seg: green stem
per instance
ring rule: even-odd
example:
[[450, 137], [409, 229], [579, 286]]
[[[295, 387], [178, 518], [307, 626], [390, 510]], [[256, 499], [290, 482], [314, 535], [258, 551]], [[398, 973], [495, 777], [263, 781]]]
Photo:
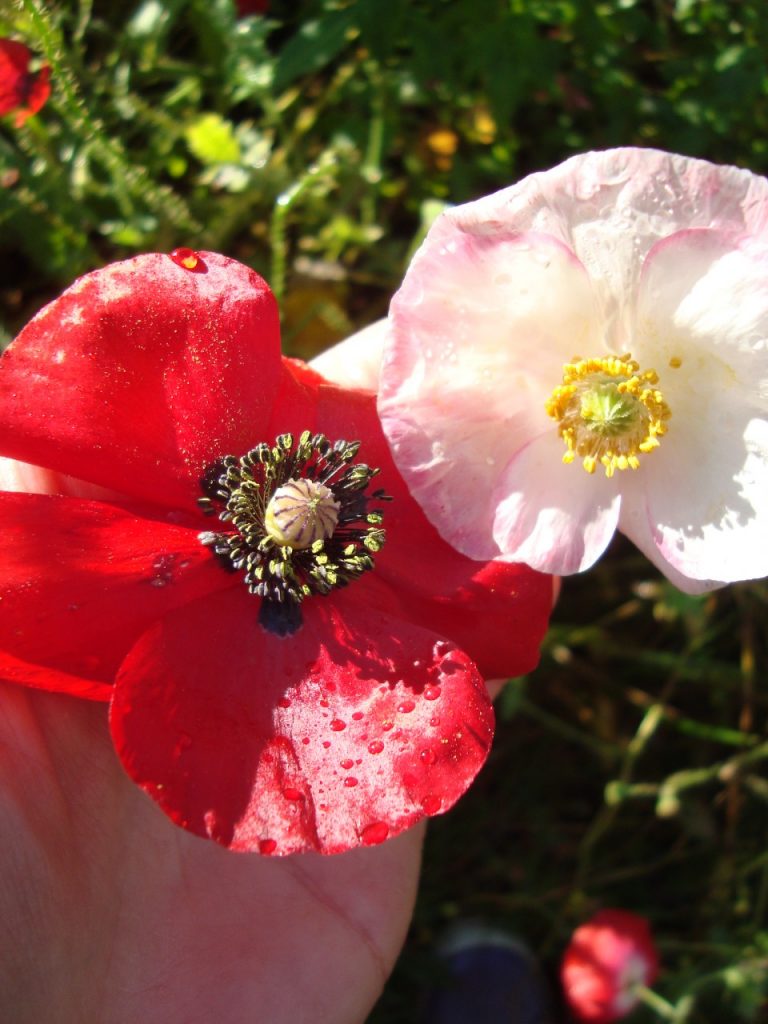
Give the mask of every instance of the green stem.
[[367, 146], [362, 168], [362, 176], [369, 187], [361, 202], [361, 220], [364, 226], [375, 225], [377, 212], [377, 187], [382, 175], [381, 168], [385, 123], [384, 83], [377, 64], [370, 62], [369, 75], [372, 92], [372, 107]]
[[672, 1021], [679, 1021], [679, 1016], [678, 1009], [667, 1000], [654, 991], [642, 985], [633, 986], [633, 992], [643, 1004], [650, 1008], [660, 1017], [665, 1020]]
[[[95, 159], [104, 167], [110, 178], [110, 194], [114, 196], [121, 216], [128, 221], [133, 217], [138, 204], [150, 210], [160, 219], [192, 232], [198, 232], [200, 228], [179, 196], [166, 187], [155, 185], [146, 170], [130, 161], [120, 141], [112, 138], [100, 120], [92, 117], [87, 104], [80, 95], [76, 77], [66, 54], [58, 28], [48, 9], [37, 0], [16, 0], [17, 4], [27, 13], [34, 28], [56, 84], [58, 98], [71, 127], [79, 137], [83, 146], [90, 149]], [[85, 17], [90, 13], [86, 3], [81, 14]]]
[[288, 215], [297, 202], [317, 180], [334, 166], [336, 159], [336, 152], [330, 148], [324, 152], [302, 177], [279, 195], [275, 203], [270, 226], [271, 264], [271, 276], [269, 284], [280, 306], [285, 292], [286, 272], [288, 258], [286, 230]]
[[111, 146], [104, 141], [105, 135], [103, 128], [98, 122], [93, 121], [85, 104], [78, 94], [76, 81], [68, 63], [57, 26], [46, 8], [35, 0], [16, 0], [28, 15], [34, 28], [46, 59], [51, 68], [60, 101], [73, 129], [91, 148], [110, 175], [113, 193], [122, 216], [129, 219], [134, 211], [133, 201], [125, 186], [128, 168]]
[[[628, 744], [617, 781], [621, 785], [627, 786], [631, 783], [634, 767], [665, 717], [662, 704], [653, 704], [645, 713], [632, 740]], [[601, 809], [593, 820], [581, 844], [578, 863], [573, 887], [578, 890], [582, 889], [590, 867], [592, 851], [614, 821], [620, 804], [604, 803]]]

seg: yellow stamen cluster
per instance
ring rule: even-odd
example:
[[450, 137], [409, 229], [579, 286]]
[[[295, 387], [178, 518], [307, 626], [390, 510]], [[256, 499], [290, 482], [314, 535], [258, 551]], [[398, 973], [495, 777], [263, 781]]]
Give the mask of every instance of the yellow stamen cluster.
[[653, 370], [641, 371], [638, 363], [628, 355], [584, 359], [577, 357], [563, 368], [563, 383], [555, 388], [545, 406], [547, 413], [558, 422], [558, 431], [568, 447], [562, 461], [572, 463], [578, 455], [586, 472], [594, 473], [598, 465], [602, 465], [607, 477], [612, 477], [616, 469], [636, 469], [640, 466], [639, 456], [659, 447], [659, 438], [665, 434], [671, 413], [658, 386], [658, 374]]

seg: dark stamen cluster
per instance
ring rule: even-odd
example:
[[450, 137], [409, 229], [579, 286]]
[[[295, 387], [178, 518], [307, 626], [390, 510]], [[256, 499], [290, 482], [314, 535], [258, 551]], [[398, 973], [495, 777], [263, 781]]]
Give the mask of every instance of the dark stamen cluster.
[[[322, 595], [347, 584], [375, 566], [373, 556], [384, 544], [383, 511], [369, 508], [371, 500], [390, 500], [381, 490], [365, 493], [378, 469], [352, 462], [360, 447], [360, 442], [330, 441], [323, 435], [304, 431], [296, 443], [293, 435], [288, 433], [277, 436], [274, 446], [262, 442], [242, 457], [227, 455], [210, 466], [200, 483], [206, 496], [197, 500], [205, 512], [232, 526], [232, 531], [201, 533], [200, 540], [214, 551], [226, 569], [242, 572], [249, 591], [263, 599], [259, 621], [269, 630], [283, 635], [294, 632], [301, 623], [300, 603], [313, 593]], [[264, 521], [269, 503], [276, 489], [295, 479], [311, 480], [330, 488], [339, 507], [337, 523], [331, 536], [302, 549], [280, 545], [270, 534]]]

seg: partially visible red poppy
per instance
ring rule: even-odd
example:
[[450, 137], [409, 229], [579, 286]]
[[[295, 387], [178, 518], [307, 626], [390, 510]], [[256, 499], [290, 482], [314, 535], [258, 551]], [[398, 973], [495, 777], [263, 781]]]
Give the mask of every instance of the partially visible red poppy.
[[10, 113], [15, 111], [14, 124], [19, 127], [32, 115], [38, 112], [46, 102], [50, 95], [50, 67], [44, 66], [36, 72], [29, 71], [29, 65], [33, 55], [31, 50], [23, 43], [6, 38], [0, 38], [0, 116]]
[[304, 364], [281, 358], [276, 303], [265, 283], [248, 268], [216, 254], [178, 251], [135, 258], [85, 276], [38, 314], [0, 359], [0, 453], [41, 467], [37, 493], [0, 492], [0, 679], [110, 702], [111, 735], [127, 773], [182, 827], [232, 848], [278, 855], [311, 849], [329, 854], [380, 841], [454, 804], [482, 765], [492, 740], [492, 711], [481, 678], [520, 674], [534, 666], [551, 604], [552, 580], [520, 565], [471, 562], [442, 541], [404, 487], [381, 431], [373, 394], [335, 387]]
[[587, 1024], [611, 1024], [629, 1014], [639, 1003], [638, 986], [651, 986], [656, 979], [659, 967], [658, 954], [646, 919], [630, 912], [616, 909], [604, 909], [576, 929], [565, 952], [561, 969], [561, 977], [565, 997], [576, 1019]]
[[239, 18], [255, 15], [262, 15], [268, 12], [270, 4], [270, 0], [236, 0], [237, 12]]

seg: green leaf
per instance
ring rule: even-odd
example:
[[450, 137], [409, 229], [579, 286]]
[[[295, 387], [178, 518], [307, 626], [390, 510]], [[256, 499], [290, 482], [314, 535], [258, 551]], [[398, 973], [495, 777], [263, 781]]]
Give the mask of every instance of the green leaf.
[[241, 156], [240, 146], [234, 132], [233, 124], [215, 113], [206, 113], [186, 127], [185, 134], [187, 145], [195, 157], [207, 166], [225, 163], [236, 164], [240, 162]]
[[274, 86], [277, 91], [281, 91], [299, 77], [320, 70], [332, 61], [358, 33], [355, 23], [355, 10], [353, 6], [342, 10], [327, 14], [323, 18], [306, 21], [295, 36], [286, 44], [279, 56], [275, 70]]

